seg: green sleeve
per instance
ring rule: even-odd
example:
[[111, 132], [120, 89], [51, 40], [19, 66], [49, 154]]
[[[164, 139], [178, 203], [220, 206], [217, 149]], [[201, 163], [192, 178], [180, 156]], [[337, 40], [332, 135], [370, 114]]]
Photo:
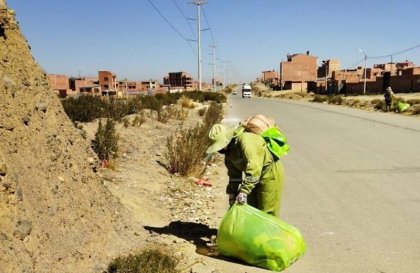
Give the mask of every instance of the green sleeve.
[[227, 169], [227, 172], [229, 179], [228, 185], [226, 191], [227, 194], [232, 194], [236, 195], [238, 192], [239, 187], [242, 182], [242, 171], [238, 169], [232, 164], [230, 160], [225, 160], [225, 165]]
[[245, 170], [245, 178], [241, 186], [240, 192], [250, 194], [257, 184], [259, 183], [261, 175], [264, 162], [265, 153], [264, 148], [264, 141], [261, 136], [249, 133], [248, 135], [246, 132], [240, 140], [240, 143], [243, 154], [247, 162]]

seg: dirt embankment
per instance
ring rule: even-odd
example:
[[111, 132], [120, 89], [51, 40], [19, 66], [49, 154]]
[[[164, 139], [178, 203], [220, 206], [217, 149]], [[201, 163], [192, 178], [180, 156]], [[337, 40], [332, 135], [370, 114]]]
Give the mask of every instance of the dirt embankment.
[[20, 31], [13, 11], [5, 7], [2, 0], [0, 6], [0, 191], [0, 272], [96, 272], [109, 262], [110, 257], [125, 250], [135, 243], [135, 239], [123, 240], [128, 233], [130, 226], [122, 217], [125, 213], [118, 199], [104, 186], [102, 181], [93, 170], [96, 157], [90, 149], [90, 143], [82, 138], [79, 132], [67, 117], [59, 100], [49, 86], [44, 73], [32, 57], [29, 46]]

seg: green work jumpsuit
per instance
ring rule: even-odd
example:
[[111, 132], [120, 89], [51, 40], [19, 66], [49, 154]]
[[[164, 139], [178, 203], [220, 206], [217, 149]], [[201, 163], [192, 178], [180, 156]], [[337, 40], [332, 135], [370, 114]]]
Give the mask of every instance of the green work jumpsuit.
[[244, 128], [240, 127], [235, 132], [234, 136], [226, 148], [225, 155], [225, 164], [228, 170], [229, 182], [227, 188], [226, 193], [236, 195], [240, 192], [242, 192], [248, 195], [247, 202], [252, 206], [272, 215], [279, 216], [282, 190], [283, 186], [283, 175], [284, 171], [283, 166], [280, 160], [274, 161], [272, 154], [268, 149], [265, 141], [260, 135], [253, 133], [244, 131]]

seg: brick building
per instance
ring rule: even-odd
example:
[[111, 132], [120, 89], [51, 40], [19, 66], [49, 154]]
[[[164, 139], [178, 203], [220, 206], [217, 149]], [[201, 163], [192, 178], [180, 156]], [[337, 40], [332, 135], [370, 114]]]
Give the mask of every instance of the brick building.
[[47, 74], [47, 79], [51, 87], [56, 93], [60, 98], [66, 98], [71, 92], [69, 84], [69, 79], [67, 76], [58, 74]]
[[98, 71], [98, 75], [99, 85], [101, 89], [102, 93], [102, 95], [116, 95], [119, 87], [119, 85], [116, 79], [116, 75], [109, 71]]
[[190, 90], [194, 88], [194, 83], [193, 79], [190, 74], [189, 74], [185, 72], [171, 72], [167, 74], [169, 75], [165, 77], [164, 78], [164, 84], [166, 85], [170, 85], [172, 89], [173, 88], [182, 88], [188, 90]]
[[317, 90], [322, 93], [323, 92], [327, 93], [331, 85], [331, 81], [330, 80], [334, 72], [339, 71], [340, 69], [340, 61], [337, 59], [330, 59], [326, 60], [323, 60], [321, 65], [317, 69]]
[[[395, 93], [402, 92], [420, 92], [420, 67], [416, 67], [412, 62], [405, 61], [407, 62], [398, 63], [376, 64], [371, 68], [366, 68], [366, 94], [381, 94], [389, 85], [393, 89]], [[353, 94], [362, 94], [364, 87], [364, 68], [360, 67], [353, 70], [340, 70], [333, 73], [332, 80], [332, 89], [334, 93]]]
[[261, 81], [266, 84], [273, 85], [277, 85], [278, 83], [279, 75], [277, 71], [273, 70], [269, 70], [267, 71], [263, 71], [261, 77]]
[[71, 77], [73, 78], [69, 78], [69, 84], [73, 94], [75, 95], [84, 94], [101, 95], [101, 89], [99, 84], [99, 80], [97, 78], [81, 77]]
[[305, 91], [310, 91], [316, 89], [317, 73], [317, 57], [309, 55], [309, 51], [305, 54], [299, 54], [287, 55], [287, 61], [280, 62], [280, 83], [283, 89], [287, 89]]

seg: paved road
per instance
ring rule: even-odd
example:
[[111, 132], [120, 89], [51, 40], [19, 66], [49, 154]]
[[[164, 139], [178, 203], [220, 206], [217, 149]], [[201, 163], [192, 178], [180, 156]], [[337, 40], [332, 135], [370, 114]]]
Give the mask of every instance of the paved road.
[[225, 122], [236, 122], [254, 113], [261, 113], [274, 117], [287, 136], [292, 149], [283, 160], [286, 172], [281, 214], [283, 219], [299, 228], [303, 234], [308, 246], [304, 257], [284, 272], [289, 273], [301, 272], [322, 273], [420, 273], [420, 118], [405, 117], [388, 113], [369, 112], [338, 106], [257, 98], [243, 99], [239, 94], [228, 97], [232, 106], [228, 111]]

